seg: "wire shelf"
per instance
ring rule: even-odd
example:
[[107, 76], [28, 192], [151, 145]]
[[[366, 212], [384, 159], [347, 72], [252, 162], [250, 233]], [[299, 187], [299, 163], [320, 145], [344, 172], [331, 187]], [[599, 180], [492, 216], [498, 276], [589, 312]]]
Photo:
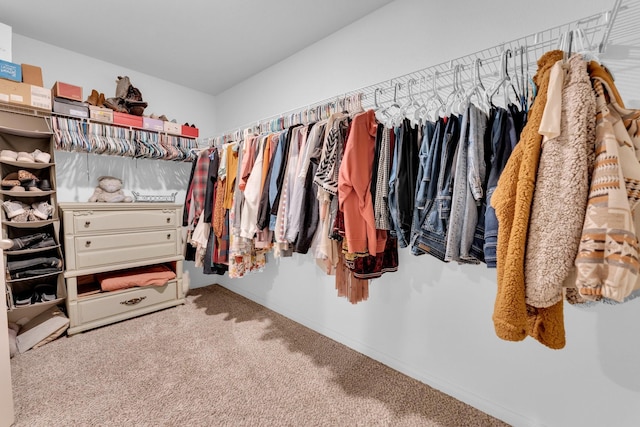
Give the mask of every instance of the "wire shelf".
[[[504, 42], [498, 45], [378, 83], [357, 89], [298, 108], [255, 121], [223, 133], [220, 137], [204, 139], [209, 145], [220, 140], [240, 140], [245, 133], [274, 131], [313, 119], [319, 119], [344, 108], [345, 103], [357, 96], [362, 106], [366, 109], [401, 101], [411, 96], [433, 97], [434, 86], [442, 98], [456, 85], [468, 86], [473, 80], [477, 60], [480, 64], [478, 73], [485, 88], [490, 88], [500, 79], [506, 65], [507, 73], [512, 74], [514, 69], [519, 69], [520, 80], [512, 82], [522, 88], [526, 86], [526, 78], [533, 75], [537, 68], [537, 60], [549, 50], [558, 49], [588, 53], [595, 57], [604, 57], [609, 50], [623, 51], [629, 56], [640, 58], [640, 34], [637, 23], [640, 16], [640, 2], [632, 0], [617, 0], [611, 9], [564, 24], [516, 39]], [[630, 46], [621, 46], [617, 40], [633, 39]]]

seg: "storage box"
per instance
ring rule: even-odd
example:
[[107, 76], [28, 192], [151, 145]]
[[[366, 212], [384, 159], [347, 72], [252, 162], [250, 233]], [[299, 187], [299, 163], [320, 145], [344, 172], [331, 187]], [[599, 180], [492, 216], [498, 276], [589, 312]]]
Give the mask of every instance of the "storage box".
[[21, 65], [17, 64], [11, 62], [0, 60], [0, 78], [11, 80], [18, 82], [22, 82], [22, 76]]
[[51, 111], [51, 91], [47, 89], [31, 85], [25, 83], [21, 83], [3, 79], [0, 79], [0, 102], [2, 102]]
[[181, 125], [177, 123], [168, 121], [164, 121], [163, 123], [164, 127], [164, 132], [171, 134], [177, 135], [181, 135], [182, 129], [181, 130]]
[[42, 71], [41, 67], [36, 66], [27, 64], [21, 64], [22, 78], [22, 82], [36, 86], [43, 87], [43, 82]]
[[12, 30], [11, 26], [1, 23], [0, 24], [0, 60], [11, 62], [12, 60]]
[[89, 106], [89, 110], [90, 118], [93, 120], [108, 123], [113, 123], [113, 113], [114, 111], [108, 108], [99, 107], [95, 106]]
[[113, 124], [132, 127], [142, 128], [143, 124], [143, 118], [140, 116], [131, 115], [126, 113], [122, 113], [114, 111], [113, 114]]
[[69, 116], [77, 117], [82, 118], [89, 118], [89, 111], [88, 104], [83, 102], [74, 101], [63, 98], [58, 97], [54, 97], [53, 102], [53, 112]]
[[52, 110], [52, 101], [51, 90], [43, 87], [33, 85], [29, 85], [31, 89], [31, 100], [30, 105], [33, 107], [50, 111]]
[[181, 135], [187, 137], [196, 138], [199, 136], [199, 132], [198, 128], [194, 128], [190, 126], [183, 125], [181, 126], [182, 130]]
[[56, 82], [52, 88], [52, 96], [57, 97], [65, 98], [81, 102], [84, 101], [83, 95], [83, 91], [82, 87], [77, 86], [66, 83], [60, 82]]
[[164, 131], [164, 125], [162, 120], [149, 118], [147, 117], [143, 117], [143, 127], [144, 129], [153, 131], [162, 132]]

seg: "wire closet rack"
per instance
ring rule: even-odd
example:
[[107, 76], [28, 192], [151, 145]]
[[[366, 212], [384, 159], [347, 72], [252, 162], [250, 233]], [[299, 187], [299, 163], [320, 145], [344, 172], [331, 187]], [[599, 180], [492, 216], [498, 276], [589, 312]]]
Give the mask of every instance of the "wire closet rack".
[[[546, 52], [553, 49], [586, 53], [596, 57], [614, 61], [640, 59], [640, 52], [633, 52], [632, 46], [640, 46], [640, 32], [637, 27], [640, 17], [640, 0], [616, 0], [611, 9], [519, 38], [457, 58], [338, 95], [246, 124], [217, 136], [200, 140], [200, 145], [210, 145], [224, 141], [242, 140], [244, 134], [277, 131], [294, 125], [324, 118], [336, 111], [347, 109], [351, 103], [358, 103], [365, 109], [402, 102], [411, 97], [421, 96], [423, 100], [438, 95], [444, 98], [457, 85], [467, 85], [479, 76], [485, 88], [490, 88], [503, 77], [505, 73], [518, 76], [511, 82], [524, 92], [527, 87], [527, 76], [533, 76], [537, 68], [537, 60]], [[617, 44], [610, 55], [608, 51], [611, 39], [627, 41], [622, 44]], [[498, 98], [496, 104], [502, 104]]]

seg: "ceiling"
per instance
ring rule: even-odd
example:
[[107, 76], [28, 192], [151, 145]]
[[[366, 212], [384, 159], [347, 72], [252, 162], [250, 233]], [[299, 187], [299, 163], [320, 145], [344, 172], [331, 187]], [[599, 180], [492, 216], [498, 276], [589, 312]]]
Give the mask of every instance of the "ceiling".
[[104, 1], [66, 0], [62, 2], [47, 0], [3, 1], [0, 7], [0, 22], [11, 25], [13, 33], [73, 51], [203, 92], [215, 95], [344, 27], [393, 0], [182, 0], [164, 6], [165, 2], [146, 0], [112, 0]]

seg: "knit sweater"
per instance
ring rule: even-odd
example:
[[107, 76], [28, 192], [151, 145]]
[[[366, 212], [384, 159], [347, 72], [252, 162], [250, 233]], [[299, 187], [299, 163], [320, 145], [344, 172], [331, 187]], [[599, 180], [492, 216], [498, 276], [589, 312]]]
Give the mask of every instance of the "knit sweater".
[[538, 132], [546, 100], [550, 68], [564, 56], [561, 51], [556, 50], [545, 53], [538, 61], [538, 70], [533, 79], [538, 88], [538, 95], [529, 113], [529, 118], [520, 138], [501, 175], [491, 201], [496, 213], [499, 224], [497, 250], [497, 293], [494, 308], [493, 320], [496, 333], [502, 340], [519, 341], [530, 335], [545, 345], [555, 349], [564, 348], [565, 342], [562, 301], [546, 308], [527, 307], [525, 299], [524, 264], [529, 220], [541, 148], [542, 137]]
[[573, 267], [579, 245], [587, 203], [590, 173], [595, 142], [595, 98], [587, 70], [587, 65], [580, 55], [574, 55], [566, 64], [556, 63], [567, 72], [561, 90], [560, 132], [558, 136], [543, 141], [530, 218], [525, 264], [526, 303], [535, 307], [548, 307], [561, 301], [563, 296], [563, 283]]

